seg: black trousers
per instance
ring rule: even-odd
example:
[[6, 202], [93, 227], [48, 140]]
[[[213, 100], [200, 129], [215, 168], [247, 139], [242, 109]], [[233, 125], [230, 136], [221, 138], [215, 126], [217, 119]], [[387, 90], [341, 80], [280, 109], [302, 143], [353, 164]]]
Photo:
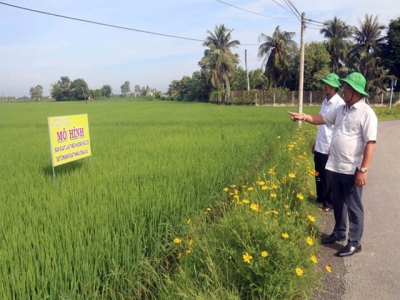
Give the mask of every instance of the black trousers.
[[324, 154], [314, 151], [314, 157], [315, 169], [317, 173], [315, 177], [317, 194], [317, 202], [320, 202], [325, 207], [333, 208], [332, 191], [332, 172], [325, 169], [326, 164], [328, 159], [328, 155]]
[[333, 232], [339, 236], [346, 236], [347, 219], [349, 219], [348, 246], [360, 246], [364, 228], [364, 211], [362, 201], [362, 195], [363, 187], [357, 187], [354, 183], [355, 175], [340, 174], [338, 173], [332, 172], [332, 185], [334, 200], [334, 208], [335, 226]]

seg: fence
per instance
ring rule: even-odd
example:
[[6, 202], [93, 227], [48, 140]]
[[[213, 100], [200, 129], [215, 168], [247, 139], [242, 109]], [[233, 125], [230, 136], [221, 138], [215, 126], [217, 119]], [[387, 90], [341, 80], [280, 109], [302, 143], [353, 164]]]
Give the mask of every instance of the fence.
[[[228, 96], [226, 92], [222, 91], [216, 92], [211, 92], [209, 102], [214, 103], [240, 105], [255, 105], [259, 106], [272, 105], [298, 105], [298, 91], [294, 91], [280, 90], [276, 91], [256, 90], [252, 90], [250, 91], [231, 91]], [[320, 105], [326, 96], [323, 91], [303, 91], [303, 105]], [[379, 94], [370, 92], [368, 102], [371, 104], [378, 104], [387, 105], [390, 101], [390, 92], [382, 93]], [[393, 92], [392, 103], [400, 100], [400, 92]]]

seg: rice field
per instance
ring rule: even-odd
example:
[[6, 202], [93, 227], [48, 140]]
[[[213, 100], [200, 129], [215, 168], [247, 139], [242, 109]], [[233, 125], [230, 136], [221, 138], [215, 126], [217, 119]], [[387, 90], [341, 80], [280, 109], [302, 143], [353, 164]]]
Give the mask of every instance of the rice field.
[[[170, 237], [184, 221], [200, 214], [217, 199], [223, 195], [223, 188], [231, 182], [250, 180], [275, 148], [278, 134], [283, 142], [292, 136], [295, 128], [286, 113], [288, 108], [272, 108], [225, 106], [195, 103], [114, 100], [108, 101], [54, 103], [0, 103], [0, 209], [2, 213], [0, 220], [0, 299], [128, 299], [143, 282], [142, 263], [168, 256]], [[47, 117], [88, 113], [92, 153], [91, 163], [85, 159], [57, 167], [55, 181], [52, 176]]]

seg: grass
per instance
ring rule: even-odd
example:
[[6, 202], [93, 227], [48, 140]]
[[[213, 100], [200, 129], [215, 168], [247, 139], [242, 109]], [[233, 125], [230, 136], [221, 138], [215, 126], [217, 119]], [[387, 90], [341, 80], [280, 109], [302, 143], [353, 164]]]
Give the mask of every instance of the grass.
[[[145, 274], [147, 263], [153, 267], [164, 264], [171, 252], [170, 237], [183, 221], [196, 216], [221, 197], [223, 186], [238, 179], [245, 180], [263, 165], [274, 147], [276, 135], [281, 134], [283, 139], [290, 137], [294, 125], [288, 122], [285, 109], [267, 109], [251, 107], [218, 106], [203, 104], [185, 104], [166, 102], [126, 101], [95, 101], [91, 102], [51, 103], [3, 103], [0, 112], [0, 149], [3, 155], [0, 161], [0, 209], [8, 212], [0, 219], [0, 296], [5, 299], [41, 299], [45, 298], [86, 299], [136, 299], [153, 293], [151, 274]], [[87, 159], [56, 167], [56, 180], [52, 180], [47, 123], [47, 116], [88, 113], [93, 158], [91, 166]]]

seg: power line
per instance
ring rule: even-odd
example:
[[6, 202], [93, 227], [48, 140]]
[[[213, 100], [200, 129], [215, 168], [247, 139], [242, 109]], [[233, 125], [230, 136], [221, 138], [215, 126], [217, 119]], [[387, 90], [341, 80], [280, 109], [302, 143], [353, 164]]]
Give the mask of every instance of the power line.
[[292, 0], [284, 0], [290, 3], [289, 4], [295, 9], [295, 10], [300, 17], [301, 17], [301, 14], [294, 5], [291, 1]]
[[281, 3], [277, 2], [277, 0], [274, 0], [272, 1], [283, 9], [290, 13], [293, 13], [291, 11], [284, 7]]
[[235, 8], [246, 12], [254, 14], [268, 18], [281, 19], [290, 19], [288, 18], [276, 17], [265, 15], [258, 13], [247, 10], [230, 4], [223, 1], [217, 0], [216, 1], [221, 3]]
[[289, 0], [284, 0], [284, 1], [291, 11], [292, 11], [293, 15], [295, 15], [297, 19], [301, 22], [301, 19], [298, 14], [296, 14], [296, 13], [288, 1]]
[[325, 26], [325, 23], [317, 21], [311, 19], [307, 19], [305, 20], [311, 22], [321, 24]]
[[104, 26], [109, 27], [126, 30], [139, 32], [144, 33], [173, 38], [188, 40], [195, 41], [204, 42], [204, 40], [197, 39], [178, 36], [160, 33], [149, 31], [120, 26], [104, 23], [82, 19], [67, 16], [36, 10], [24, 7], [14, 5], [2, 2], [0, 2], [0, 4], [12, 7], [37, 13], [63, 18], [92, 24]]

